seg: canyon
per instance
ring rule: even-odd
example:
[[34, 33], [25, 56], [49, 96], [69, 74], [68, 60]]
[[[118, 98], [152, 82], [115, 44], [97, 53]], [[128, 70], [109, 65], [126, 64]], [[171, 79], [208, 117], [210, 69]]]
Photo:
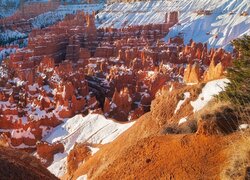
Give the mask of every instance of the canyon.
[[[166, 177], [176, 179], [188, 177], [196, 179], [208, 177], [210, 173], [217, 179], [231, 154], [229, 142], [238, 143], [238, 129], [246, 121], [226, 121], [229, 118], [237, 119], [226, 103], [213, 110], [211, 103], [216, 104], [214, 96], [225, 90], [229, 82], [227, 69], [232, 67], [235, 58], [241, 56], [236, 50], [228, 51], [228, 40], [236, 38], [240, 34], [248, 33], [245, 26], [233, 34], [228, 33], [225, 42], [221, 43], [188, 35], [184, 31], [190, 30], [190, 21], [186, 25], [184, 15], [195, 11], [189, 9], [183, 12], [188, 7], [175, 2], [127, 2], [104, 4], [94, 1], [79, 5], [63, 5], [58, 1], [54, 2], [33, 2], [24, 6], [24, 11], [17, 11], [10, 16], [0, 19], [0, 30], [4, 37], [10, 32], [16, 32], [14, 41], [6, 43], [0, 47], [0, 56], [3, 60], [0, 66], [0, 145], [6, 148], [28, 152], [54, 175], [44, 173], [35, 177], [43, 177], [69, 179], [115, 179], [119, 173], [120, 178]], [[207, 25], [206, 17], [213, 16], [214, 11], [197, 10], [189, 18], [196, 23], [202, 18]], [[183, 154], [171, 160], [167, 159], [178, 150]], [[185, 165], [178, 170], [173, 167], [183, 160]], [[213, 171], [209, 169], [214, 162], [219, 164]], [[216, 119], [208, 113], [212, 110], [217, 113]], [[164, 4], [169, 6], [165, 11], [158, 7]], [[239, 16], [249, 20], [249, 15], [246, 13]], [[209, 27], [201, 27], [199, 33], [203, 33]], [[70, 11], [61, 9], [75, 6]], [[230, 155], [225, 154], [223, 147], [228, 151]], [[192, 155], [192, 148], [195, 149], [196, 155]], [[167, 157], [163, 159], [164, 153], [168, 153]], [[135, 158], [139, 160], [131, 164]], [[170, 165], [164, 165], [167, 160]], [[202, 167], [205, 162], [208, 167]], [[250, 27], [247, 20], [246, 26]], [[192, 34], [197, 34], [195, 29]], [[192, 168], [188, 165], [195, 164]], [[227, 7], [231, 4], [226, 2]], [[188, 5], [193, 5], [193, 1]], [[228, 123], [229, 127], [224, 126]]]
[[[66, 16], [65, 20], [45, 29], [34, 30], [29, 34], [27, 47], [10, 56], [9, 60], [1, 64], [5, 71], [1, 79], [2, 88], [1, 97], [1, 127], [11, 140], [11, 145], [15, 147], [22, 146], [35, 147], [36, 143], [43, 138], [45, 134], [58, 125], [63, 119], [72, 117], [78, 113], [87, 113], [91, 110], [101, 112], [108, 118], [112, 118], [121, 121], [130, 121], [136, 119], [150, 110], [150, 105], [158, 90], [167, 85], [171, 85], [171, 81], [176, 80], [178, 83], [178, 78], [182, 76], [185, 83], [196, 83], [220, 78], [231, 63], [232, 59], [231, 55], [222, 49], [207, 49], [206, 45], [192, 41], [187, 45], [183, 45], [183, 39], [171, 39], [166, 43], [160, 41], [168, 32], [170, 27], [178, 22], [178, 14], [174, 12], [167, 13], [165, 23], [119, 29], [110, 28], [100, 29], [95, 28], [95, 13], [87, 14], [80, 12], [75, 15]], [[11, 133], [7, 132], [12, 129]]]

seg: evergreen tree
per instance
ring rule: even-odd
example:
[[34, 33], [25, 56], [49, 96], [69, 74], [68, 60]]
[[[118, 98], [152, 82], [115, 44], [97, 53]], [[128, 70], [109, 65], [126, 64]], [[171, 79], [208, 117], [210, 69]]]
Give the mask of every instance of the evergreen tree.
[[244, 105], [248, 106], [250, 103], [250, 36], [244, 36], [243, 38], [235, 40], [232, 43], [235, 48], [237, 52], [238, 56], [234, 61], [232, 67], [227, 70], [228, 73], [227, 76], [230, 81], [225, 91], [219, 94], [218, 98], [221, 100], [228, 100], [234, 104], [237, 105]]

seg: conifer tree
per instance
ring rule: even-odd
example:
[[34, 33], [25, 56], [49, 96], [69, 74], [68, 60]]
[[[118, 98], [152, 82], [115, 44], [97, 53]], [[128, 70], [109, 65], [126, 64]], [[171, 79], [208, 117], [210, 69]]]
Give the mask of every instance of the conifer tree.
[[250, 103], [250, 36], [244, 36], [243, 38], [237, 39], [232, 42], [232, 43], [235, 48], [237, 52], [238, 56], [235, 60], [234, 58], [233, 66], [228, 69], [227, 72], [228, 72], [227, 76], [230, 81], [225, 91], [219, 94], [218, 98], [221, 100], [228, 100], [234, 104], [237, 105], [249, 105]]

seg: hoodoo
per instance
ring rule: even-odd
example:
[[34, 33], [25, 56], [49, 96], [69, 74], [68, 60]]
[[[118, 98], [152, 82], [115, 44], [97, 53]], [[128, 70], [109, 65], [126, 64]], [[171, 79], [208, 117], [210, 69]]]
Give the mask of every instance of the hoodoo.
[[249, 4], [247, 0], [238, 1], [226, 0], [139, 1], [89, 0], [66, 1], [28, 0], [19, 1], [7, 0], [0, 1], [0, 162], [5, 166], [0, 167], [0, 176], [4, 179], [124, 179], [249, 179], [250, 174], [249, 143], [249, 51], [250, 47], [249, 34], [250, 20]]

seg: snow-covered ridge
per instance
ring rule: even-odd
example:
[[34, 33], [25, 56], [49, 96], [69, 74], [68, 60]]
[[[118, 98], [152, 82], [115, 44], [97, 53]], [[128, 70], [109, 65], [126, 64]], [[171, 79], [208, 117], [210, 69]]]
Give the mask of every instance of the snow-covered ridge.
[[[67, 156], [72, 148], [73, 149], [75, 143], [77, 143], [104, 144], [111, 142], [117, 138], [121, 134], [129, 128], [135, 123], [133, 122], [123, 124], [112, 121], [114, 120], [106, 119], [103, 115], [95, 114], [89, 114], [84, 117], [81, 115], [77, 115], [67, 120], [62, 124], [56, 127], [50, 135], [43, 140], [48, 141], [46, 142], [53, 143], [58, 141], [64, 144], [65, 149], [64, 153], [55, 154], [54, 161], [48, 168], [52, 173], [59, 177], [66, 173], [66, 169], [67, 165], [66, 164]], [[96, 152], [96, 149], [90, 148], [92, 151]]]
[[95, 11], [99, 10], [103, 8], [104, 4], [80, 4], [78, 5], [62, 5], [58, 7], [55, 11], [50, 11], [42, 14], [34, 18], [32, 22], [33, 27], [38, 28], [45, 27], [49, 25], [51, 25], [61, 20], [68, 14], [73, 14], [80, 10], [85, 12], [86, 13], [91, 13], [94, 11]]
[[[165, 1], [153, 1], [129, 3], [115, 3], [108, 6], [98, 14], [99, 22], [100, 22], [99, 27], [110, 27], [108, 26], [119, 27], [133, 25], [139, 25], [153, 23], [163, 23], [165, 19], [165, 12], [178, 11], [180, 16], [179, 19], [179, 24], [174, 26], [166, 38], [166, 40], [170, 37], [177, 36], [180, 32], [184, 37], [185, 43], [188, 43], [191, 38], [195, 41], [198, 42], [208, 43], [209, 47], [224, 47], [229, 44], [230, 41], [244, 34], [250, 34], [250, 15], [242, 16], [243, 11], [250, 14], [250, 0], [180, 0], [175, 0], [169, 1], [163, 0]], [[208, 10], [212, 12], [212, 15], [197, 15], [198, 10]]]
[[[168, 37], [172, 37], [180, 33], [184, 34], [185, 39], [185, 43], [188, 43], [189, 39], [193, 38], [192, 39], [197, 42], [205, 42], [212, 47], [225, 47], [229, 44], [231, 40], [235, 39], [245, 34], [250, 34], [250, 15], [243, 16], [242, 13], [247, 12], [247, 14], [250, 14], [250, 0], [227, 0], [215, 1], [215, 0], [197, 1], [193, 0], [185, 3], [189, 6], [180, 10], [180, 25], [175, 26], [170, 32]], [[212, 14], [204, 16], [205, 15], [198, 15], [194, 13], [195, 7], [201, 9], [205, 7], [208, 8], [205, 10], [211, 10]]]

